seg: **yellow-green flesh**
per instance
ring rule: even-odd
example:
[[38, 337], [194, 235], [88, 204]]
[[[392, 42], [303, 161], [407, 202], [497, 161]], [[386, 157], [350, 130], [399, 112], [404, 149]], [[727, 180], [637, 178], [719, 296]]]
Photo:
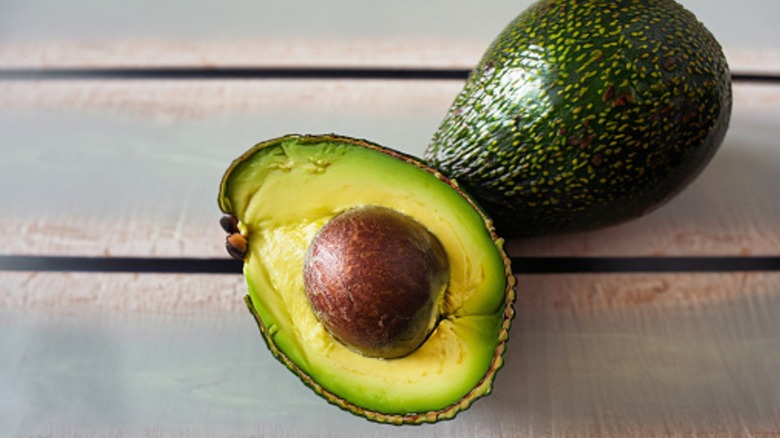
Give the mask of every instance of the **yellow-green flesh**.
[[[487, 230], [483, 218], [457, 191], [430, 173], [397, 158], [371, 149], [334, 142], [301, 144], [293, 137], [272, 147], [259, 148], [236, 164], [224, 182], [221, 200], [223, 209], [238, 217], [249, 242], [244, 269], [252, 302], [265, 330], [267, 339], [303, 373], [337, 397], [364, 409], [390, 414], [421, 413], [441, 409], [458, 401], [479, 385], [491, 366], [501, 334], [506, 302], [506, 275], [500, 251]], [[352, 351], [332, 338], [312, 312], [304, 290], [302, 270], [306, 249], [319, 228], [339, 212], [362, 205], [376, 205], [388, 207], [415, 218], [440, 240], [449, 258], [452, 275], [440, 309], [441, 320], [424, 344], [410, 355], [396, 359], [369, 358]]]

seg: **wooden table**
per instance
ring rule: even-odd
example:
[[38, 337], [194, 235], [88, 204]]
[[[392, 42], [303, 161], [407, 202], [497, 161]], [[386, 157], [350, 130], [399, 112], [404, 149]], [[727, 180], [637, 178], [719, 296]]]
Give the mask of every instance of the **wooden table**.
[[[343, 412], [316, 397], [268, 354], [242, 301], [245, 286], [239, 273], [211, 273], [226, 266], [216, 195], [220, 177], [231, 160], [257, 141], [288, 133], [334, 132], [366, 138], [419, 156], [462, 84], [462, 77], [505, 23], [529, 1], [387, 2], [377, 5], [355, 0], [281, 3], [225, 1], [218, 4], [138, 1], [126, 4], [45, 1], [4, 3], [0, 15], [0, 268], [0, 431], [1, 436], [622, 436], [626, 435], [780, 437], [780, 268], [775, 261], [758, 267], [756, 256], [780, 256], [780, 35], [774, 23], [780, 10], [775, 0], [683, 1], [722, 41], [735, 74], [733, 119], [726, 141], [705, 173], [674, 201], [644, 218], [600, 231], [508, 242], [509, 251], [517, 260], [519, 301], [504, 369], [499, 374], [494, 393], [451, 421], [416, 428], [377, 425]], [[648, 272], [654, 263], [672, 260], [674, 272]], [[739, 257], [735, 260], [712, 260], [713, 256]], [[594, 257], [606, 263], [593, 269]]]

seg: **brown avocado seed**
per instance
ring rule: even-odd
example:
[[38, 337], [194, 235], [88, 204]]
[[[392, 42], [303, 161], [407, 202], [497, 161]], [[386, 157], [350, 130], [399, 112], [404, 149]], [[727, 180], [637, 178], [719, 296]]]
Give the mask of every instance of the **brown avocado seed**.
[[417, 221], [392, 209], [376, 206], [367, 206], [348, 210], [334, 217], [318, 231], [308, 248], [304, 264], [304, 286], [314, 313], [332, 336], [353, 350], [370, 357], [392, 358], [404, 356], [419, 348], [435, 325], [439, 316], [439, 300], [449, 280], [449, 264], [444, 250], [439, 240]]

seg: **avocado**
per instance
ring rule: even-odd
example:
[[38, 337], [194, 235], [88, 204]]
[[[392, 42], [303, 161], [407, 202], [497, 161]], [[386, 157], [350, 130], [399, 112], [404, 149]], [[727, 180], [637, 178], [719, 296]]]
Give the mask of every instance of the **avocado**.
[[459, 186], [417, 159], [369, 141], [334, 135], [290, 135], [261, 142], [236, 159], [224, 173], [217, 201], [225, 216], [221, 222], [228, 235], [227, 250], [242, 261], [248, 290], [246, 302], [271, 353], [318, 394], [337, 406], [374, 421], [399, 424], [431, 422], [451, 418], [478, 398], [489, 393], [502, 359], [514, 310], [515, 280], [507, 256], [489, 218]]
[[729, 122], [732, 104], [730, 72], [719, 43], [691, 12], [671, 0], [539, 0], [523, 12], [500, 33], [471, 73], [423, 155], [429, 164], [456, 181], [480, 203], [495, 222], [498, 233], [507, 238], [591, 230], [633, 219], [658, 208], [684, 189], [704, 168], [723, 141]]

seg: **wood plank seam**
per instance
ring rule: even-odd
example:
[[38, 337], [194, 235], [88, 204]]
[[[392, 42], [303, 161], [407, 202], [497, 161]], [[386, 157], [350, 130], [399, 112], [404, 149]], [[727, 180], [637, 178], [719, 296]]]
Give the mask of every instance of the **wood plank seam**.
[[[632, 273], [689, 273], [780, 271], [780, 256], [722, 256], [624, 257], [512, 257], [512, 263], [515, 274]], [[0, 271], [69, 272], [165, 273], [216, 274], [241, 274], [243, 266], [240, 260], [212, 258], [162, 257], [153, 258], [145, 257], [88, 257], [64, 256], [0, 255]]]
[[[440, 68], [325, 67], [227, 67], [209, 68], [178, 66], [174, 67], [139, 67], [73, 68], [0, 68], [0, 80], [31, 80], [106, 79], [124, 80], [131, 79], [180, 79], [184, 80], [199, 79], [203, 80], [212, 79], [337, 79], [428, 80], [465, 80], [470, 73], [470, 69]], [[737, 82], [766, 83], [780, 83], [780, 74], [745, 72], [732, 72], [732, 81]]]

